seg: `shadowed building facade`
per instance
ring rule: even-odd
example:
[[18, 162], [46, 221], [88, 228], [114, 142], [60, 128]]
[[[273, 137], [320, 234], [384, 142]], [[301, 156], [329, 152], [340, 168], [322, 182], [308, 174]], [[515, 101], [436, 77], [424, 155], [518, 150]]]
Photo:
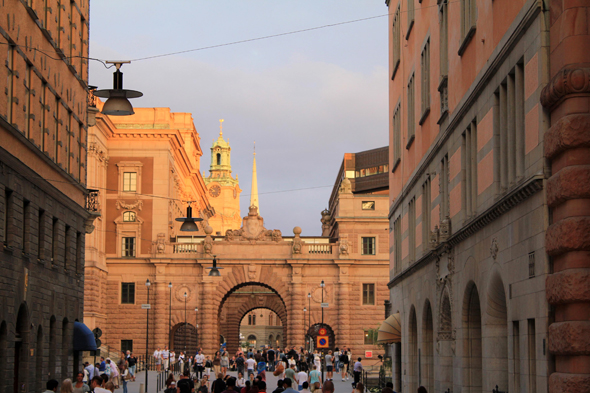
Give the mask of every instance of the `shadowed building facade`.
[[414, 391], [422, 384], [431, 392], [481, 392], [494, 390], [515, 392], [581, 392], [590, 390], [588, 270], [589, 266], [586, 223], [590, 204], [585, 178], [588, 174], [589, 99], [590, 95], [588, 3], [560, 1], [440, 1], [388, 0], [390, 49], [390, 211], [390, 287], [391, 311], [400, 320], [401, 342], [393, 344], [395, 390]]
[[0, 257], [0, 392], [38, 392], [44, 390], [46, 380], [71, 378], [80, 365], [80, 347], [73, 341], [74, 333], [82, 324], [84, 281], [84, 234], [93, 230], [92, 222], [95, 216], [87, 210], [86, 174], [88, 74], [88, 0], [79, 0], [58, 6], [58, 2], [39, 2], [7, 0], [0, 7], [2, 42], [0, 76], [2, 91], [0, 98], [0, 238], [2, 246]]

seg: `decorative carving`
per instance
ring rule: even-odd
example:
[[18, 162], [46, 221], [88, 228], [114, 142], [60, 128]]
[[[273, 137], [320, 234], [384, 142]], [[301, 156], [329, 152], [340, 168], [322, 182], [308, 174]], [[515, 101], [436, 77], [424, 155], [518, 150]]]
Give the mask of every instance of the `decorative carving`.
[[339, 247], [340, 255], [349, 255], [349, 246], [348, 242], [347, 235], [342, 235], [340, 240], [339, 243]]
[[116, 205], [116, 209], [119, 210], [122, 208], [126, 210], [133, 210], [137, 209], [137, 210], [141, 211], [143, 207], [143, 202], [142, 200], [138, 200], [134, 203], [132, 203], [128, 204], [123, 201], [119, 200], [117, 200], [115, 204]]
[[157, 241], [156, 246], [157, 253], [161, 253], [160, 254], [165, 252], [165, 240], [166, 234], [164, 233], [158, 233], [157, 237]]
[[352, 188], [350, 180], [348, 178], [344, 177], [344, 178], [341, 182], [340, 188], [339, 189], [339, 193], [351, 194], [352, 192]]
[[584, 67], [579, 68], [575, 67], [565, 67], [558, 72], [545, 87], [541, 93], [540, 101], [545, 108], [549, 109], [557, 105], [568, 96], [590, 95], [590, 67]]
[[496, 260], [498, 252], [498, 243], [496, 238], [493, 238], [491, 243], [490, 250], [490, 254], [494, 260]]
[[213, 228], [210, 226], [206, 226], [205, 229], [206, 236], [203, 242], [203, 251], [206, 255], [210, 255], [212, 254], [213, 242], [211, 235]]
[[192, 301], [193, 295], [194, 295], [192, 290], [186, 285], [182, 285], [176, 289], [175, 292], [175, 298], [180, 302], [184, 302], [185, 300], [184, 294], [186, 293], [187, 294], [186, 301], [188, 302]]
[[[313, 301], [317, 303], [321, 303], [322, 299], [322, 289], [320, 285], [319, 285], [312, 287], [312, 288], [310, 292], [312, 296]], [[325, 283], [325, 287], [323, 289], [323, 301], [328, 303], [331, 299], [332, 285], [326, 284]]]
[[250, 280], [254, 280], [256, 279], [257, 271], [257, 266], [253, 265], [249, 265], [248, 268], [248, 276]]
[[434, 249], [438, 247], [439, 243], [439, 230], [438, 225], [435, 225], [435, 227], [433, 231], [430, 231], [429, 241], [429, 245], [430, 249]]
[[225, 241], [247, 241], [251, 243], [255, 243], [258, 241], [267, 241], [279, 242], [283, 240], [282, 235], [280, 230], [267, 230], [264, 226], [264, 222], [263, 218], [259, 216], [257, 206], [250, 206], [248, 216], [244, 217], [243, 220], [242, 228], [235, 230], [227, 230], [226, 232]]
[[451, 223], [450, 218], [446, 215], [441, 222], [440, 226], [439, 241], [441, 242], [445, 242], [449, 237], [451, 233]]
[[296, 227], [292, 230], [295, 236], [293, 240], [292, 253], [295, 254], [301, 254], [302, 246], [302, 242], [300, 236], [302, 230], [300, 227]]
[[100, 213], [101, 211], [100, 200], [100, 191], [98, 190], [88, 190], [89, 192], [86, 199], [86, 210], [93, 212]]

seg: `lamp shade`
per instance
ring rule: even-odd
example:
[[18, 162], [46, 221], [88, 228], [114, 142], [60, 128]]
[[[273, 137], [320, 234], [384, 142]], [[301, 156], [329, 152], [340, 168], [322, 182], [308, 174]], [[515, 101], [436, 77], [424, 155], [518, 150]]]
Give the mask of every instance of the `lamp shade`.
[[124, 97], [118, 97], [114, 96], [107, 99], [103, 107], [102, 112], [104, 114], [114, 116], [124, 116], [133, 115], [134, 111], [132, 106], [128, 99]]

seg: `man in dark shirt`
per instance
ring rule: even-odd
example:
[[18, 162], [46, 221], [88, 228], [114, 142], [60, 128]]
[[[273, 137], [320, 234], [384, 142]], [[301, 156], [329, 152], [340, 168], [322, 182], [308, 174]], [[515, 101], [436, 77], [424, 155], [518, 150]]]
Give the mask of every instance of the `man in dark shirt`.
[[222, 373], [218, 373], [217, 375], [217, 379], [212, 383], [211, 388], [211, 393], [221, 393], [226, 390], [226, 384], [223, 379], [223, 375]]
[[277, 386], [279, 386], [271, 393], [282, 393], [284, 390], [284, 386], [283, 388], [284, 381], [281, 379], [280, 378], [277, 382]]
[[236, 379], [232, 377], [231, 377], [227, 379], [226, 384], [226, 390], [223, 392], [221, 393], [231, 393], [239, 391], [239, 389], [235, 387], [236, 383]]
[[261, 361], [262, 357], [260, 350], [258, 350], [254, 356], [254, 358], [256, 361], [256, 363], [259, 363]]
[[267, 352], [267, 356], [270, 368], [270, 370], [268, 370], [272, 372], [275, 371], [275, 352], [271, 347]]
[[188, 371], [185, 371], [185, 373], [181, 375], [181, 379], [177, 382], [177, 388], [179, 389], [179, 393], [193, 393], [194, 391], [194, 384], [192, 380], [190, 380]]

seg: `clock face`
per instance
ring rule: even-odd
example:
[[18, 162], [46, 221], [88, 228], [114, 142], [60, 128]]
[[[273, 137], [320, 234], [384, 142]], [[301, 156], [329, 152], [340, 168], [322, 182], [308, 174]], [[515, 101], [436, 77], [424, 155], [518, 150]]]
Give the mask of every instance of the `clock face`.
[[219, 185], [214, 185], [209, 189], [209, 193], [212, 197], [216, 197], [215, 198], [219, 196], [221, 190]]

